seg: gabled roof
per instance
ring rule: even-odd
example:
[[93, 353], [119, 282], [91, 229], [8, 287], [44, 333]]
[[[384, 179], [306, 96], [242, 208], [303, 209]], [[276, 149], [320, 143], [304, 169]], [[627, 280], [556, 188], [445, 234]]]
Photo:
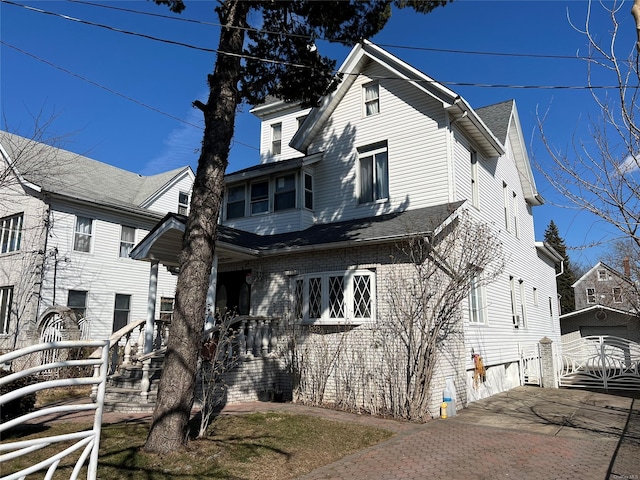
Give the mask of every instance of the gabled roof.
[[499, 141], [506, 147], [509, 142], [513, 149], [515, 162], [526, 201], [531, 205], [535, 206], [544, 204], [544, 200], [537, 190], [520, 123], [516, 105], [514, 100], [507, 100], [507, 101], [479, 108], [476, 111], [486, 124], [496, 136]]
[[[80, 201], [94, 203], [106, 206], [143, 210], [152, 213], [143, 209], [145, 201], [181, 175], [188, 174], [193, 175], [189, 166], [151, 176], [145, 176], [124, 170], [63, 149], [57, 148], [0, 130], [0, 143], [8, 156], [7, 161], [15, 166], [15, 170], [20, 170], [21, 163], [19, 159], [20, 155], [35, 155], [45, 163], [45, 168], [26, 168], [24, 172], [19, 172], [24, 180], [30, 187], [35, 186], [41, 192]], [[38, 150], [31, 150], [33, 145]]]
[[[316, 225], [301, 231], [270, 235], [260, 235], [232, 228], [222, 225], [217, 226], [216, 252], [219, 258], [219, 262], [244, 260], [262, 256], [281, 255], [294, 252], [314, 251], [341, 248], [358, 245], [366, 245], [395, 242], [409, 236], [431, 234], [456, 212], [464, 202], [455, 202], [367, 218]], [[169, 213], [154, 228], [133, 250], [130, 256], [135, 259], [151, 261], [156, 260], [168, 266], [178, 266], [177, 258], [181, 248], [181, 242], [187, 219], [182, 215]]]
[[370, 61], [375, 61], [386, 69], [395, 77], [406, 80], [419, 90], [442, 103], [443, 107], [449, 111], [482, 149], [484, 154], [488, 156], [498, 156], [504, 153], [503, 146], [472, 108], [461, 97], [451, 90], [388, 52], [368, 41], [364, 40], [354, 47], [340, 68], [336, 80], [340, 82], [336, 90], [324, 98], [320, 106], [312, 109], [298, 131], [290, 142], [290, 146], [304, 153], [316, 135], [322, 128], [353, 83]]
[[560, 320], [568, 319], [590, 313], [591, 312], [600, 312], [602, 311], [620, 314], [630, 316], [637, 316], [633, 311], [622, 310], [603, 305], [597, 304], [599, 305], [593, 305], [589, 307], [575, 311], [560, 315]]
[[594, 273], [598, 270], [603, 268], [607, 270], [611, 274], [617, 278], [626, 282], [632, 285], [632, 281], [623, 274], [612, 267], [608, 265], [601, 261], [600, 261], [590, 269], [577, 280], [571, 287], [573, 288], [585, 281], [590, 277], [595, 277]]

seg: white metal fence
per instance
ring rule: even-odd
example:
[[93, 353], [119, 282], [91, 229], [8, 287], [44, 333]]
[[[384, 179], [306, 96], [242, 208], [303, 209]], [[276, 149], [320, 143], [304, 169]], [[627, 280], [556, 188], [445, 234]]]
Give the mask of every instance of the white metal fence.
[[[91, 403], [83, 403], [46, 407], [20, 416], [0, 424], [0, 435], [12, 428], [30, 421], [52, 415], [86, 411], [94, 411], [94, 420], [92, 429], [61, 435], [47, 436], [29, 440], [4, 441], [0, 446], [0, 470], [5, 474], [4, 462], [23, 456], [28, 460], [30, 454], [46, 447], [59, 447], [57, 452], [50, 454], [48, 458], [16, 471], [3, 476], [0, 480], [16, 480], [23, 479], [28, 475], [46, 469], [46, 479], [51, 479], [62, 459], [75, 453], [78, 457], [70, 477], [75, 480], [79, 477], [83, 466], [87, 463], [87, 479], [96, 480], [98, 456], [107, 371], [109, 347], [109, 341], [86, 341], [80, 340], [43, 343], [25, 348], [0, 356], [0, 365], [10, 365], [23, 357], [36, 355], [54, 360], [0, 378], [0, 386], [8, 385], [26, 376], [35, 376], [39, 381], [11, 391], [0, 396], [0, 408], [10, 402], [38, 391], [59, 387], [90, 385], [95, 393], [95, 401]], [[88, 348], [96, 350], [89, 358], [66, 360], [59, 361], [54, 359], [65, 357], [47, 354], [77, 348]], [[74, 369], [81, 372], [89, 370], [89, 374], [72, 378], [65, 378], [64, 369]], [[63, 446], [70, 441], [76, 442], [69, 446]]]

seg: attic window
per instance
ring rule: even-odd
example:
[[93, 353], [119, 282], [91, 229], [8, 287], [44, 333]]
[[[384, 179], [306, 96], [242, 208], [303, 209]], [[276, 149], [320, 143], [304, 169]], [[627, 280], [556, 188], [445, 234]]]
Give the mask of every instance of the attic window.
[[282, 123], [276, 123], [271, 126], [271, 155], [277, 155], [281, 154], [282, 132]]
[[600, 269], [597, 271], [598, 281], [604, 281], [608, 280], [608, 275], [607, 271], [603, 269]]
[[186, 192], [179, 192], [178, 201], [178, 212], [176, 213], [183, 215], [187, 215], [189, 203], [189, 194]]
[[379, 94], [379, 84], [375, 82], [363, 86], [364, 100], [364, 116], [371, 116], [380, 113]]

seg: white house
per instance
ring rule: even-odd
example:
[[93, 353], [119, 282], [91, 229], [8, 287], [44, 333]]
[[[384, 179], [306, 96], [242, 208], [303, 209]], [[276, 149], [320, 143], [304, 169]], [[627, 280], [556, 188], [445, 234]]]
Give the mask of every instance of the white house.
[[[148, 307], [149, 266], [129, 258], [130, 251], [168, 211], [187, 213], [194, 175], [189, 166], [152, 176], [144, 176], [107, 165], [80, 155], [6, 132], [0, 132], [0, 152], [3, 174], [0, 180], [0, 219], [2, 248], [0, 254], [0, 351], [6, 351], [45, 339], [62, 338], [64, 329], [76, 328], [84, 338], [107, 339], [113, 331], [136, 319], [146, 319]], [[157, 312], [172, 313], [176, 276], [164, 269], [158, 272]], [[75, 312], [74, 320], [78, 325], [61, 322], [60, 314], [69, 309]]]
[[[435, 415], [446, 377], [452, 378], [460, 405], [521, 384], [520, 360], [521, 347], [534, 345], [544, 337], [559, 342], [560, 334], [554, 265], [563, 260], [552, 248], [534, 239], [533, 208], [544, 202], [537, 192], [515, 104], [512, 100], [475, 110], [453, 91], [368, 41], [355, 46], [341, 67], [342, 79], [336, 91], [324, 98], [320, 106], [306, 110], [275, 99], [251, 110], [261, 119], [261, 164], [228, 174], [217, 244], [216, 306], [238, 309], [242, 314], [266, 320], [250, 339], [281, 320], [307, 331], [306, 341], [319, 336], [335, 346], [347, 325], [352, 339], [345, 350], [355, 352], [354, 334], [372, 331], [389, 315], [388, 280], [397, 266], [388, 260], [398, 242], [412, 235], [430, 235], [464, 211], [477, 220], [492, 227], [505, 252], [506, 267], [494, 283], [479, 285], [459, 309], [463, 319], [463, 337], [450, 349], [449, 362], [443, 362], [434, 378], [431, 403]], [[343, 374], [352, 364], [345, 358], [330, 374], [323, 391], [325, 401], [340, 403], [344, 394], [363, 397], [358, 408], [369, 409], [373, 390], [364, 384], [375, 383], [380, 370], [359, 373], [358, 386], [348, 385]], [[131, 256], [176, 265], [177, 242], [172, 253], [167, 247], [167, 238], [184, 228], [184, 218], [170, 214], [136, 248]], [[481, 356], [487, 373], [479, 380], [474, 355]], [[374, 353], [377, 346], [364, 339], [360, 345]]]

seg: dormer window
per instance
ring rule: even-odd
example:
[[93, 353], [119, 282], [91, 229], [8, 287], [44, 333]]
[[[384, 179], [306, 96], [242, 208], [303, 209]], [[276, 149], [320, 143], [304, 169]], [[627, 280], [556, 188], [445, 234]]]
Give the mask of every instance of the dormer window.
[[380, 112], [379, 95], [379, 84], [376, 82], [370, 83], [363, 86], [364, 104], [364, 116], [370, 116], [378, 114]]
[[271, 125], [271, 155], [277, 155], [281, 154], [282, 132], [282, 123], [278, 123]]

